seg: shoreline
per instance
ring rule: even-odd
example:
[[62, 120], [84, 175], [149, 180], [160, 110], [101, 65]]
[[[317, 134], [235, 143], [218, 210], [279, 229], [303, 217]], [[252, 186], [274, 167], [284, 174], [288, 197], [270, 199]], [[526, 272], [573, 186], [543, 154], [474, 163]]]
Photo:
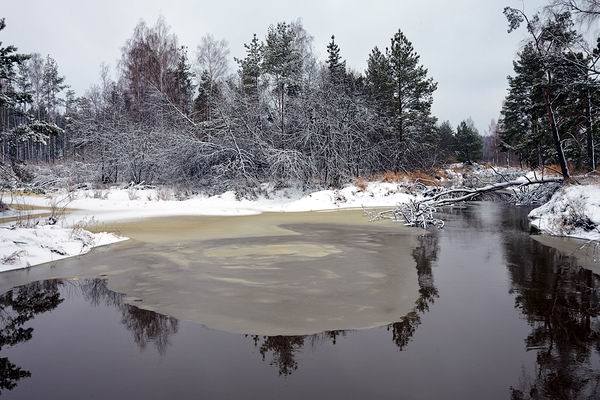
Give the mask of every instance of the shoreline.
[[[143, 220], [151, 218], [197, 216], [247, 216], [270, 212], [334, 211], [338, 210], [383, 207], [392, 207], [416, 198], [407, 192], [405, 187], [398, 183], [370, 182], [362, 190], [352, 184], [338, 190], [324, 190], [306, 193], [296, 189], [283, 189], [267, 192], [267, 196], [259, 197], [254, 200], [238, 199], [233, 191], [213, 196], [196, 196], [183, 200], [163, 199], [164, 195], [157, 189], [128, 189], [112, 188], [99, 192], [95, 190], [80, 190], [73, 192], [57, 192], [50, 196], [24, 195], [13, 195], [8, 206], [33, 207], [38, 212], [55, 208], [61, 203], [70, 210], [56, 225], [42, 225], [8, 228], [9, 221], [0, 222], [0, 272], [29, 267], [85, 254], [93, 248], [123, 241], [129, 239], [110, 232], [89, 232], [84, 228], [111, 222]], [[40, 216], [23, 214], [29, 224]], [[7, 219], [16, 217], [7, 215]]]
[[[29, 195], [12, 195], [9, 205], [21, 209], [31, 209], [32, 213], [29, 218], [33, 220], [44, 216], [43, 211], [57, 208], [57, 204], [64, 204], [63, 211], [69, 210], [55, 226], [17, 227], [11, 230], [6, 226], [16, 218], [14, 210], [4, 218], [0, 212], [0, 272], [33, 266], [85, 254], [95, 247], [104, 246], [129, 239], [110, 232], [87, 231], [85, 227], [100, 226], [114, 222], [143, 220], [153, 218], [196, 216], [248, 216], [271, 212], [289, 212], [326, 211], [386, 207], [390, 208], [419, 198], [408, 191], [406, 184], [371, 181], [360, 187], [350, 184], [343, 188], [306, 192], [294, 188], [272, 189], [264, 185], [264, 194], [254, 199], [239, 198], [233, 190], [213, 196], [197, 195], [177, 201], [173, 192], [168, 189], [126, 189], [115, 187], [101, 190], [88, 189], [71, 192], [58, 191], [49, 196]], [[554, 237], [581, 239], [595, 239], [596, 233], [591, 237], [580, 232], [561, 231], [555, 228], [565, 212], [556, 205], [562, 205], [561, 200], [570, 198], [568, 193], [562, 197], [557, 194], [547, 203], [531, 211], [530, 223], [544, 234]], [[584, 189], [568, 187], [560, 190], [576, 191], [587, 190], [593, 194], [600, 189], [596, 184]], [[588, 213], [596, 215], [595, 204]], [[3, 262], [12, 256], [16, 259], [11, 262]], [[552, 224], [541, 223], [549, 220], [558, 221]], [[44, 233], [52, 232], [49, 238]], [[593, 195], [587, 199], [594, 199]]]

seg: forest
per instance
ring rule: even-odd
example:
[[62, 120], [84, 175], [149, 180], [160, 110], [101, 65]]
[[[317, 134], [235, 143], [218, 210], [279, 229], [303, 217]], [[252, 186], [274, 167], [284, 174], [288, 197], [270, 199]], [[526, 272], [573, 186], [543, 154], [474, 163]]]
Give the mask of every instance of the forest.
[[[152, 25], [141, 20], [121, 49], [120, 61], [112, 68], [102, 64], [98, 82], [81, 95], [72, 91], [52, 55], [24, 54], [8, 43], [0, 46], [0, 107], [1, 167], [4, 186], [26, 183], [34, 179], [36, 165], [51, 166], [57, 177], [78, 176], [81, 181], [101, 183], [168, 184], [191, 188], [234, 189], [251, 188], [264, 181], [285, 185], [296, 182], [305, 187], [338, 187], [360, 176], [368, 177], [383, 171], [432, 171], [449, 162], [487, 162], [533, 168], [553, 167], [568, 179], [571, 170], [595, 171], [599, 138], [600, 93], [599, 80], [600, 38], [589, 40], [589, 27], [598, 21], [598, 1], [556, 0], [537, 15], [528, 15], [519, 9], [505, 8], [510, 33], [522, 25], [528, 37], [514, 59], [514, 74], [508, 77], [506, 95], [497, 123], [492, 123], [486, 136], [482, 136], [468, 117], [455, 128], [448, 122], [440, 123], [431, 111], [437, 83], [420, 60], [417, 50], [401, 30], [367, 54], [367, 70], [361, 73], [347, 66], [335, 36], [331, 36], [325, 61], [315, 58], [312, 39], [300, 20], [272, 24], [263, 38], [253, 34], [231, 67], [227, 42], [207, 34], [193, 51], [180, 44], [175, 33], [162, 16]], [[0, 31], [11, 21], [1, 20]]]

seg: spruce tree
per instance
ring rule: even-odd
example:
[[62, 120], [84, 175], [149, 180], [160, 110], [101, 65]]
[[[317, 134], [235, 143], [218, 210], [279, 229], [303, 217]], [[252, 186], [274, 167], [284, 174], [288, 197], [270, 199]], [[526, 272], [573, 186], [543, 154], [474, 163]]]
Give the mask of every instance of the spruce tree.
[[472, 163], [480, 160], [482, 156], [483, 146], [483, 140], [471, 119], [462, 121], [457, 128], [454, 141], [456, 158], [459, 162]]
[[214, 103], [217, 102], [221, 95], [220, 85], [211, 82], [210, 75], [206, 70], [202, 72], [198, 86], [198, 94], [194, 102], [195, 119], [199, 121], [211, 121], [214, 113]]
[[174, 103], [185, 113], [188, 114], [191, 112], [194, 87], [192, 80], [193, 76], [187, 54], [187, 47], [181, 45], [179, 52], [179, 57], [176, 69], [173, 73], [174, 84], [172, 85], [174, 93], [172, 95]]
[[331, 37], [331, 42], [328, 44], [327, 49], [328, 57], [326, 62], [332, 82], [336, 84], [342, 83], [345, 77], [346, 69], [346, 62], [341, 58], [340, 54], [340, 50], [339, 46], [335, 42], [335, 37], [333, 34]]
[[438, 143], [439, 151], [444, 161], [450, 160], [454, 152], [455, 147], [454, 143], [455, 137], [454, 139], [455, 133], [453, 128], [449, 121], [444, 121], [438, 128]]

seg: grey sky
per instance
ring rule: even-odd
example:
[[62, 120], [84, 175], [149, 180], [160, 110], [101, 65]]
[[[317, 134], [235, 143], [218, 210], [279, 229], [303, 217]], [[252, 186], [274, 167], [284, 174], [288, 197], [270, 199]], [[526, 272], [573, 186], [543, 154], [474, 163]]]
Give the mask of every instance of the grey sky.
[[[56, 59], [69, 84], [80, 94], [97, 81], [100, 63], [105, 62], [114, 68], [120, 55], [120, 49], [138, 21], [143, 18], [152, 24], [162, 13], [182, 44], [187, 45], [193, 55], [201, 37], [207, 33], [229, 40], [232, 57], [243, 55], [243, 42], [249, 42], [254, 32], [263, 37], [269, 24], [301, 18], [305, 27], [314, 37], [314, 50], [323, 59], [330, 36], [334, 34], [350, 67], [363, 72], [368, 54], [375, 45], [384, 48], [398, 28], [402, 29], [420, 55], [422, 62], [439, 83], [435, 98], [433, 112], [441, 120], [449, 120], [455, 125], [461, 120], [471, 116], [482, 133], [492, 118], [497, 118], [506, 89], [506, 76], [512, 72], [512, 61], [524, 37], [523, 31], [508, 35], [502, 10], [506, 5], [522, 6], [521, 0], [405, 0], [387, 1], [298, 0], [294, 1], [260, 0], [247, 1], [237, 0], [173, 0], [169, 1], [147, 0], [107, 0], [99, 1], [63, 0], [1, 0], [0, 17], [6, 17], [7, 27], [0, 36], [0, 41], [17, 45], [21, 51], [50, 54]], [[532, 11], [543, 4], [543, 0], [524, 0], [526, 9]]]

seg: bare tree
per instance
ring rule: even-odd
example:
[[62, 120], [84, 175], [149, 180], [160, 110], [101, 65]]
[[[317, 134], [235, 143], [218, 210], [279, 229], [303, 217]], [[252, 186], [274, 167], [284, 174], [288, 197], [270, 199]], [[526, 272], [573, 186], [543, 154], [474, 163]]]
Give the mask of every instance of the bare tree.
[[567, 11], [577, 15], [581, 21], [590, 24], [599, 19], [600, 17], [600, 0], [553, 0], [547, 8], [552, 12], [562, 12]]
[[205, 118], [204, 119], [210, 121], [214, 113], [216, 98], [219, 94], [221, 86], [226, 78], [229, 68], [229, 62], [228, 58], [229, 54], [228, 44], [226, 40], [222, 39], [218, 40], [209, 34], [201, 38], [201, 42], [197, 48], [197, 55], [196, 59], [197, 65], [197, 76], [199, 91], [199, 95], [196, 101], [196, 112], [203, 111], [198, 109], [204, 109]]
[[229, 66], [229, 62], [228, 57], [230, 52], [228, 48], [228, 44], [226, 40], [222, 39], [219, 40], [215, 39], [213, 35], [209, 34], [202, 37], [200, 43], [197, 48], [197, 62], [199, 69], [199, 74], [203, 71], [207, 71], [210, 77], [213, 82], [222, 82], [225, 78], [228, 72]]

